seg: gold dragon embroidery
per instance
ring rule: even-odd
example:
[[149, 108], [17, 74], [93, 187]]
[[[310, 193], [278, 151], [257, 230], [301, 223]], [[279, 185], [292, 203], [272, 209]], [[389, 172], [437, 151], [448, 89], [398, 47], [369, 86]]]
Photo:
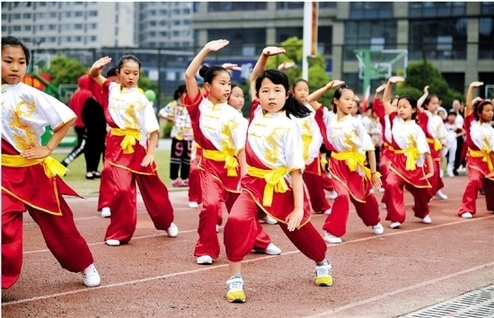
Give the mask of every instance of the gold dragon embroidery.
[[[12, 130], [12, 137], [16, 147], [20, 150], [26, 150], [36, 146], [37, 144], [37, 138], [36, 134], [30, 124], [22, 121], [22, 118], [31, 117], [35, 111], [36, 107], [34, 102], [24, 101], [26, 100], [21, 100], [15, 107], [13, 111], [11, 109], [12, 119], [9, 125]], [[26, 105], [25, 110], [22, 109], [24, 105]]]
[[268, 133], [265, 139], [265, 140], [268, 145], [265, 150], [265, 159], [272, 164], [274, 164], [277, 162], [280, 155], [280, 150], [282, 150], [278, 147], [277, 140], [279, 139], [287, 133], [288, 129], [287, 127], [278, 127], [273, 129], [270, 133]]
[[230, 119], [223, 125], [221, 130], [220, 133], [222, 137], [221, 142], [221, 147], [223, 151], [230, 153], [235, 153], [236, 151], [232, 135], [232, 132], [236, 130], [238, 127], [238, 123], [234, 119]]

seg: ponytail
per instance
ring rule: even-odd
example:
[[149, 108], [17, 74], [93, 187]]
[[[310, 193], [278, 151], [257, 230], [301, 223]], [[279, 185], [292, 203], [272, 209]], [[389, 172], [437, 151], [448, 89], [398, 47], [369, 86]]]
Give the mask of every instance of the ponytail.
[[303, 118], [308, 116], [311, 114], [311, 110], [307, 107], [301, 103], [290, 93], [288, 97], [282, 110], [286, 110], [287, 116], [291, 115], [297, 118]]

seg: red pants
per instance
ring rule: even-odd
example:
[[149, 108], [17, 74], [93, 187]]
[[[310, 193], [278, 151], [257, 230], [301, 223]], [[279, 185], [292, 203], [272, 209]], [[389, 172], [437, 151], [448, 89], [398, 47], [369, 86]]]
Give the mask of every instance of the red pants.
[[434, 175], [429, 179], [430, 185], [431, 183], [432, 188], [429, 189], [430, 195], [432, 197], [440, 190], [444, 187], [444, 184], [440, 175], [441, 170], [442, 170], [441, 166], [441, 162], [437, 160], [434, 160]]
[[[210, 173], [200, 170], [200, 177], [202, 192], [202, 208], [199, 214], [199, 220], [198, 231], [199, 237], [194, 250], [194, 256], [198, 257], [208, 255], [214, 259], [218, 258], [220, 250], [219, 241], [216, 231], [216, 225], [222, 223], [222, 203], [223, 201], [229, 214], [234, 204], [239, 196], [239, 194], [226, 191], [219, 181], [212, 177]], [[271, 239], [259, 223], [259, 230], [255, 239], [255, 248], [264, 249], [271, 243]]]
[[349, 214], [349, 202], [351, 201], [355, 207], [358, 215], [366, 226], [372, 226], [376, 225], [380, 222], [379, 209], [378, 203], [374, 195], [371, 194], [366, 197], [366, 202], [359, 202], [352, 197], [345, 186], [333, 178], [333, 184], [338, 196], [334, 201], [332, 211], [330, 215], [328, 215], [323, 226], [323, 230], [337, 237], [342, 237], [346, 232], [346, 225]]
[[[258, 218], [264, 214], [248, 192], [243, 191], [235, 203], [226, 223], [224, 231], [224, 243], [228, 260], [232, 262], [239, 262], [256, 247], [256, 241], [262, 228]], [[301, 228], [292, 232], [288, 231], [286, 224], [279, 222], [280, 226], [290, 240], [303, 254], [317, 263], [322, 262], [325, 258], [327, 247], [321, 236], [315, 228], [310, 222], [305, 225]]]
[[92, 254], [85, 240], [78, 231], [74, 221], [72, 212], [62, 196], [59, 197], [62, 214], [62, 216], [55, 216], [28, 206], [2, 191], [2, 289], [7, 289], [16, 283], [21, 273], [23, 258], [23, 212], [27, 210], [33, 219], [39, 226], [48, 248], [60, 264], [62, 268], [72, 272], [81, 272], [94, 262]]
[[475, 169], [468, 168], [468, 182], [466, 186], [462, 200], [462, 203], [458, 214], [460, 217], [463, 213], [470, 212], [472, 215], [476, 213], [476, 200], [478, 196], [479, 190], [482, 186], [484, 190], [487, 208], [487, 210], [494, 211], [494, 181], [485, 178], [483, 174], [479, 171]]
[[[389, 171], [388, 164], [389, 162], [388, 155], [384, 155], [386, 156], [382, 156], [380, 162], [379, 170], [381, 174], [381, 181], [382, 183], [381, 187], [385, 189], [386, 187], [386, 181], [387, 175]], [[384, 192], [382, 197], [381, 202], [385, 204], [387, 203], [387, 197], [388, 197], [386, 192]]]
[[199, 160], [199, 157], [196, 157], [195, 159], [191, 161], [189, 177], [189, 187], [188, 194], [189, 202], [195, 202], [199, 204], [201, 203], [201, 195], [202, 197], [200, 179], [199, 169], [197, 168], [197, 164]]
[[414, 198], [414, 203], [413, 210], [415, 216], [422, 219], [429, 214], [429, 208], [428, 203], [431, 197], [429, 188], [417, 188], [405, 181], [393, 171], [389, 170], [386, 183], [385, 193], [388, 193], [387, 208], [387, 213], [386, 220], [393, 222], [398, 222], [403, 223], [406, 218], [406, 209], [404, 201], [404, 186], [411, 193]]
[[319, 212], [323, 213], [327, 210], [331, 209], [331, 205], [326, 198], [323, 185], [323, 177], [312, 173], [303, 173], [303, 179], [306, 185], [312, 207], [313, 211], [317, 213]]
[[174, 213], [165, 184], [160, 180], [157, 174], [153, 175], [149, 175], [137, 174], [125, 169], [112, 166], [105, 160], [104, 170], [108, 175], [112, 183], [116, 188], [116, 193], [110, 205], [111, 213], [110, 225], [108, 227], [105, 236], [105, 240], [112, 239], [118, 240], [123, 244], [128, 243], [131, 239], [135, 230], [137, 222], [136, 181], [146, 209], [157, 230], [167, 230], [170, 226], [174, 219]]
[[334, 191], [333, 182], [331, 178], [325, 173], [327, 172], [322, 172], [321, 176], [322, 178], [322, 185], [324, 189], [324, 190], [329, 191]]

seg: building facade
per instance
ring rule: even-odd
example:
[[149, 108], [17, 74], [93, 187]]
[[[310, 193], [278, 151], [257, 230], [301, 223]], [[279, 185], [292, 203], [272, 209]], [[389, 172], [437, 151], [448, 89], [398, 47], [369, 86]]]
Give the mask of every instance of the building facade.
[[[319, 2], [318, 19], [318, 49], [330, 63], [329, 71], [334, 78], [341, 78], [358, 90], [362, 90], [362, 82], [359, 78], [359, 64], [354, 51], [358, 49], [389, 50], [408, 50], [408, 63], [425, 59], [437, 65], [450, 86], [463, 93], [469, 83], [477, 79], [494, 85], [494, 2]], [[265, 45], [277, 45], [290, 36], [303, 37], [303, 2], [201, 2], [194, 5], [193, 28], [195, 44], [200, 47], [212, 39], [223, 38], [230, 40], [230, 45], [219, 53], [234, 59], [249, 57], [256, 59]]]

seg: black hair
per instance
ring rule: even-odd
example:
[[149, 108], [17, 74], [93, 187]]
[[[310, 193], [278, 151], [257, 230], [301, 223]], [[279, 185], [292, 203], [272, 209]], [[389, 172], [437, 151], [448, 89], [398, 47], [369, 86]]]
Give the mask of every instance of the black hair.
[[285, 104], [282, 108], [282, 110], [286, 111], [288, 117], [292, 115], [297, 118], [303, 118], [309, 116], [311, 113], [310, 109], [295, 99], [295, 98], [291, 93], [289, 89], [289, 82], [288, 78], [284, 72], [277, 70], [265, 70], [256, 80], [255, 85], [257, 97], [259, 97], [259, 92], [261, 88], [262, 82], [265, 79], [269, 79], [273, 84], [277, 85], [281, 85], [285, 88], [286, 94], [288, 97], [285, 102]]
[[6, 36], [1, 38], [1, 47], [3, 52], [4, 47], [7, 46], [14, 46], [21, 47], [25, 55], [26, 60], [26, 64], [29, 65], [29, 64], [31, 57], [30, 51], [24, 43], [19, 39], [15, 37], [11, 36]]
[[117, 65], [117, 69], [120, 70], [123, 66], [124, 63], [128, 61], [135, 61], [138, 65], [140, 70], [141, 68], [141, 63], [134, 55], [128, 54], [123, 56], [122, 56], [119, 61]]
[[412, 113], [411, 118], [413, 120], [415, 120], [417, 116], [417, 99], [414, 98], [414, 97], [406, 95], [402, 96], [401, 95], [398, 99], [398, 104], [399, 102], [399, 101], [403, 99], [408, 101], [410, 104], [412, 109], [415, 109], [415, 112]]
[[173, 98], [174, 100], [178, 100], [182, 94], [186, 93], [186, 85], [184, 84], [182, 84], [178, 86], [174, 93], [174, 97]]
[[108, 71], [106, 75], [107, 78], [113, 76], [117, 76], [116, 71], [119, 68], [115, 66], [113, 67], [111, 67]]
[[[346, 90], [351, 90], [353, 93], [353, 91], [349, 86], [344, 84], [344, 85], [339, 86], [335, 91], [331, 102], [332, 108], [334, 113], [337, 113], [337, 107], [334, 101], [335, 97], [338, 101], [340, 99], [343, 91]], [[358, 104], [357, 105], [358, 107]]]
[[302, 82], [307, 84], [307, 85], [309, 88], [309, 84], [307, 80], [303, 79], [299, 79], [295, 81], [292, 86], [292, 90], [294, 90], [298, 83]]
[[229, 74], [230, 76], [230, 73], [224, 67], [220, 66], [212, 66], [202, 65], [199, 71], [199, 75], [203, 78], [205, 83], [213, 84], [212, 83], [213, 79], [221, 72], [225, 72]]
[[428, 109], [428, 105], [431, 101], [434, 98], [438, 98], [438, 102], [440, 99], [437, 95], [433, 94], [429, 95], [428, 96], [425, 100], [423, 104], [425, 109]]
[[478, 101], [475, 103], [473, 108], [474, 112], [474, 116], [477, 121], [480, 121], [480, 116], [483, 111], [484, 107], [487, 105], [492, 105], [491, 101], [487, 99], [479, 101]]

